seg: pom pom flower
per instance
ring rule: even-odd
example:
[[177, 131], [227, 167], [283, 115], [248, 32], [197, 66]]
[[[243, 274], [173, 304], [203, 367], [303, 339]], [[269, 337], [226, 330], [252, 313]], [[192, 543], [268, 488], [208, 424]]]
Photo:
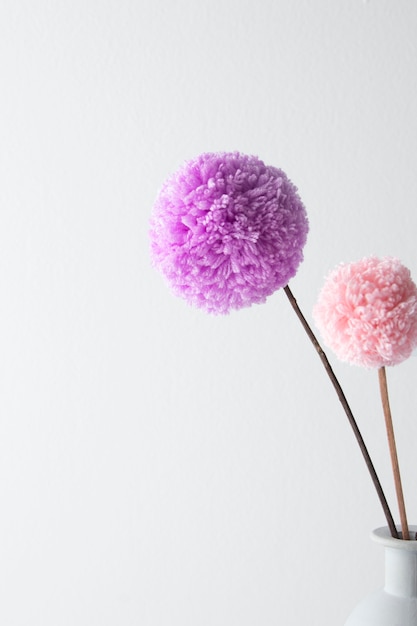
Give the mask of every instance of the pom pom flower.
[[[151, 255], [154, 266], [163, 274], [175, 294], [210, 313], [221, 314], [265, 301], [270, 294], [282, 288], [315, 349], [345, 412], [368, 469], [393, 537], [399, 537], [388, 503], [363, 438], [341, 386], [325, 354], [287, 284], [296, 273], [301, 262], [308, 232], [308, 222], [305, 209], [295, 187], [282, 170], [266, 165], [255, 156], [224, 152], [220, 153], [205, 153], [186, 163], [165, 181], [155, 201], [150, 222]], [[385, 386], [385, 364], [395, 364], [406, 358], [417, 344], [417, 290], [407, 270], [395, 259], [380, 260], [371, 258], [349, 266], [342, 266], [330, 275], [322, 291], [314, 312], [316, 321], [327, 343], [343, 359], [371, 367], [379, 367], [380, 379]], [[404, 539], [408, 532], [403, 501], [400, 508]], [[384, 409], [388, 415], [388, 398], [386, 390], [382, 390]]]
[[[401, 520], [402, 534], [404, 539], [410, 538], [389, 399], [385, 367], [398, 364], [409, 357], [417, 344], [417, 288], [411, 278], [409, 270], [396, 259], [391, 257], [380, 258], [369, 257], [354, 263], [341, 265], [330, 273], [321, 291], [313, 313], [316, 323], [326, 343], [340, 359], [350, 363], [370, 368], [378, 368], [378, 376], [399, 511]], [[391, 528], [391, 532], [394, 537], [396, 530]]]
[[417, 344], [417, 288], [411, 278], [409, 270], [395, 258], [387, 257], [381, 259], [369, 257], [354, 263], [341, 265], [330, 273], [319, 295], [313, 314], [317, 326], [322, 334], [324, 341], [341, 360], [369, 368], [377, 368], [398, 364], [408, 358]]
[[295, 187], [281, 170], [266, 165], [256, 157], [235, 153], [205, 153], [186, 163], [165, 182], [154, 204], [150, 229], [152, 261], [166, 278], [175, 294], [184, 298], [190, 303], [213, 313], [223, 313], [256, 303], [261, 303], [276, 290], [286, 285], [295, 274], [303, 257], [302, 251], [308, 233], [308, 223], [305, 210]]

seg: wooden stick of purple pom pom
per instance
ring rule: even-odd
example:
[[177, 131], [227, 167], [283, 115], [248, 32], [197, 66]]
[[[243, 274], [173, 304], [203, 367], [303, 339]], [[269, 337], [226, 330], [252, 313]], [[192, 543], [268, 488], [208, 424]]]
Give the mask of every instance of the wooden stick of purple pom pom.
[[318, 354], [335, 390], [344, 410], [354, 434], [361, 451], [378, 496], [386, 518], [392, 537], [399, 538], [397, 530], [387, 501], [380, 482], [370, 456], [360, 431], [341, 386], [321, 346], [307, 321], [301, 311], [295, 298], [288, 285], [283, 289], [290, 302], [302, 325]]

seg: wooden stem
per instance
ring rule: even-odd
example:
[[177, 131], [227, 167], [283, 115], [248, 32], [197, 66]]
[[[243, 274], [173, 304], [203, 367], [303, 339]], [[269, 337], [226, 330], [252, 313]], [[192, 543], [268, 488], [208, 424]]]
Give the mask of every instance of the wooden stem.
[[388, 441], [395, 486], [400, 516], [402, 531], [402, 538], [406, 540], [410, 539], [405, 506], [403, 492], [398, 459], [391, 412], [389, 400], [386, 374], [385, 367], [380, 367], [378, 371], [380, 389], [381, 397], [385, 420]]
[[302, 313], [295, 298], [287, 284], [284, 290], [305, 331], [317, 352], [341, 403], [349, 422], [361, 451], [381, 504], [391, 533], [392, 537], [399, 538], [397, 530], [388, 504], [381, 485], [371, 459], [360, 431], [340, 384], [334, 373], [328, 360], [311, 328]]

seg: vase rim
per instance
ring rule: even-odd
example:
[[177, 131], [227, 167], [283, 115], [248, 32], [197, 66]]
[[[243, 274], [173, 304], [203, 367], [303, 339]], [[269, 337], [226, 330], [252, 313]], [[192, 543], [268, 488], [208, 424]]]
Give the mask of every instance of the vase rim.
[[[371, 532], [371, 537], [375, 542], [383, 545], [387, 547], [395, 548], [399, 548], [417, 552], [417, 542], [416, 537], [417, 529], [417, 525], [409, 525], [408, 527], [411, 535], [415, 538], [408, 540], [399, 539], [392, 537], [391, 533], [388, 527], [381, 527], [376, 529]], [[401, 533], [400, 528], [397, 532]]]

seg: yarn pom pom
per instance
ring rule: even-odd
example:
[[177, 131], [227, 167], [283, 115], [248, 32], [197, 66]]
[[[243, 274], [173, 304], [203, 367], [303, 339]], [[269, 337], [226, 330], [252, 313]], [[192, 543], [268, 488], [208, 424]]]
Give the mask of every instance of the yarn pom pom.
[[389, 257], [382, 258], [370, 257], [354, 263], [341, 265], [330, 273], [321, 291], [313, 312], [313, 316], [325, 342], [341, 360], [369, 368], [388, 366], [398, 364], [409, 357], [417, 344], [417, 288], [411, 278], [409, 270], [401, 264], [399, 260]]
[[165, 182], [155, 202], [150, 224], [151, 254], [154, 265], [166, 278], [175, 294], [185, 298], [189, 303], [212, 313], [224, 313], [256, 303], [261, 303], [276, 290], [286, 285], [295, 274], [303, 257], [302, 250], [307, 238], [308, 224], [305, 210], [295, 187], [281, 170], [266, 165], [256, 157], [235, 153], [205, 153], [186, 163]]

